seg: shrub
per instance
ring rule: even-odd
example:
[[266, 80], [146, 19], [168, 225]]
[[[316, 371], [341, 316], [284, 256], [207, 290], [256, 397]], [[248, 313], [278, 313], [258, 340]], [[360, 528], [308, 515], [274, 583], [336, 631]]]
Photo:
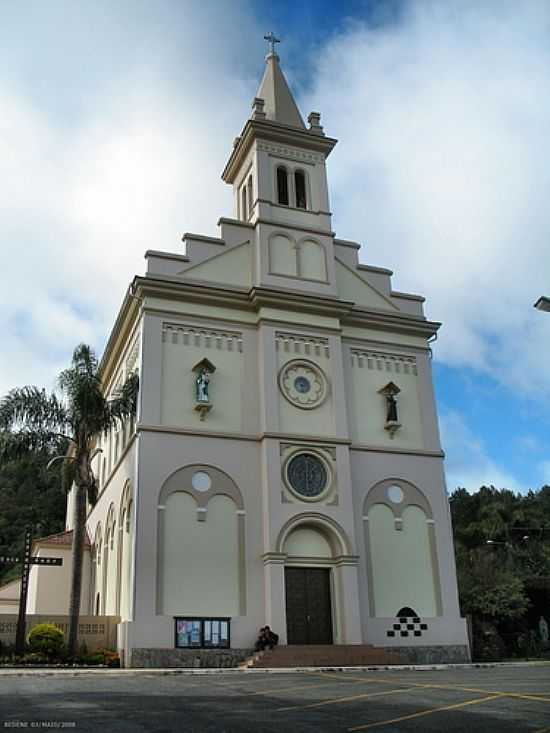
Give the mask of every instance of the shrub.
[[53, 657], [60, 654], [64, 645], [64, 634], [59, 628], [52, 624], [46, 623], [42, 623], [34, 627], [30, 632], [28, 636], [28, 644], [31, 652], [42, 653], [49, 657]]
[[106, 649], [102, 650], [104, 657], [104, 663], [109, 667], [120, 667], [120, 658], [117, 652]]
[[18, 659], [18, 664], [29, 665], [46, 664], [50, 662], [51, 660], [50, 656], [46, 654], [39, 652], [30, 652], [32, 653], [27, 653]]
[[497, 661], [503, 659], [505, 655], [505, 645], [496, 628], [493, 624], [486, 622], [477, 622], [474, 627], [473, 642], [473, 655], [475, 661]]
[[88, 654], [80, 658], [80, 662], [86, 665], [103, 665], [105, 661], [102, 653], [98, 652], [94, 653]]

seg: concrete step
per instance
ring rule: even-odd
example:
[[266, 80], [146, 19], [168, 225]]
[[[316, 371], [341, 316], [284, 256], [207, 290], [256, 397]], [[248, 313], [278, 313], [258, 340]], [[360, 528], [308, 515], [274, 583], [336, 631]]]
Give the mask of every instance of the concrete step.
[[274, 668], [312, 666], [353, 666], [399, 664], [403, 662], [399, 655], [371, 645], [291, 645], [289, 646], [278, 646], [273, 649], [257, 653], [243, 665], [249, 668]]

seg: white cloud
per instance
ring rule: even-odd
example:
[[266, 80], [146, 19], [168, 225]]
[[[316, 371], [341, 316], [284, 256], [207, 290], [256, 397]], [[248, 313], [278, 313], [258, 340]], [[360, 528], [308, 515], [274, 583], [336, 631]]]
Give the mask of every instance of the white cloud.
[[[0, 50], [0, 199], [2, 267], [0, 273], [0, 393], [26, 381], [49, 385], [77, 342], [84, 339], [101, 348], [132, 274], [143, 271], [143, 253], [148, 248], [178, 251], [182, 231], [214, 232], [217, 217], [231, 212], [231, 191], [218, 179], [234, 138], [244, 121], [261, 71], [262, 35], [248, 3], [191, 2], [151, 6], [147, 2], [74, 3], [58, 1], [26, 9], [12, 4], [2, 20], [7, 42]], [[367, 242], [362, 259], [395, 269], [394, 286], [427, 295], [427, 315], [444, 322], [435, 356], [453, 366], [472, 365], [526, 394], [549, 395], [550, 317], [531, 308], [538, 295], [550, 292], [550, 214], [547, 200], [550, 181], [548, 122], [550, 115], [550, 6], [544, 2], [519, 3], [497, 0], [436, 3], [416, 1], [396, 24], [370, 29], [353, 22], [316, 53], [312, 92], [301, 100], [302, 110], [321, 109], [326, 131], [342, 140], [328, 162], [333, 206], [338, 235]]]
[[[120, 6], [83, 5], [83, 14], [72, 12], [70, 3], [53, 3], [48, 12], [70, 15], [68, 22], [80, 40], [79, 61], [72, 64], [68, 51], [75, 52], [73, 41], [65, 51], [66, 34], [56, 31], [53, 21], [43, 27], [48, 42], [42, 73], [51, 95], [46, 99], [40, 84], [30, 85], [12, 73], [13, 67], [0, 61], [0, 202], [2, 267], [0, 271], [0, 326], [3, 356], [0, 360], [0, 395], [15, 385], [35, 383], [53, 387], [54, 375], [66, 364], [74, 345], [84, 340], [101, 350], [129, 281], [144, 269], [143, 253], [148, 249], [182, 251], [181, 236], [184, 231], [214, 233], [218, 216], [232, 213], [231, 191], [219, 178], [233, 139], [247, 115], [255, 83], [246, 78], [247, 70], [236, 52], [254, 29], [254, 38], [262, 39], [244, 3], [236, 2], [224, 10], [216, 4], [193, 2], [169, 11], [153, 8], [154, 24], [147, 3], [131, 3], [131, 24], [119, 17]], [[31, 33], [42, 7], [36, 6], [30, 16], [9, 17], [14, 32], [28, 21]], [[185, 43], [175, 27], [177, 21], [186, 22]], [[78, 96], [78, 82], [90, 86], [88, 97]], [[87, 51], [93, 52], [88, 70], [81, 65]], [[112, 65], [96, 54], [100, 47]], [[57, 75], [63, 82], [56, 97]]]
[[487, 449], [482, 440], [467, 425], [462, 415], [455, 411], [449, 411], [440, 416], [440, 425], [442, 441], [446, 454], [445, 468], [449, 493], [459, 487], [465, 488], [471, 492], [477, 491], [480, 487], [493, 485], [497, 488], [505, 488], [515, 491], [524, 491], [530, 487], [523, 486], [517, 478], [497, 465], [488, 454]]
[[396, 289], [409, 289], [427, 295], [427, 316], [444, 322], [435, 356], [453, 366], [470, 365], [527, 394], [550, 396], [550, 318], [531, 307], [539, 295], [550, 292], [550, 210], [548, 206], [550, 143], [548, 132], [550, 116], [550, 6], [547, 2], [467, 1], [438, 3], [414, 1], [397, 24], [372, 30], [359, 23], [351, 24], [322, 51], [314, 87], [304, 106], [322, 110], [326, 132], [342, 140], [328, 163], [336, 228], [341, 236], [367, 242], [362, 260], [394, 268]]

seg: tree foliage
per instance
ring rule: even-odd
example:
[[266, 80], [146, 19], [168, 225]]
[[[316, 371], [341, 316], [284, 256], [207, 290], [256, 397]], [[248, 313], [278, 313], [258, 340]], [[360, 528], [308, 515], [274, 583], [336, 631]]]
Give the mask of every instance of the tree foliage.
[[[36, 535], [44, 536], [62, 531], [65, 523], [66, 497], [60, 487], [58, 473], [45, 469], [52, 456], [47, 453], [31, 454], [6, 462], [0, 466], [0, 556], [21, 556], [24, 550], [24, 535], [27, 527], [31, 527]], [[21, 575], [20, 565], [6, 565], [0, 567], [0, 585]]]
[[464, 489], [457, 489], [450, 497], [461, 609], [462, 613], [473, 616], [474, 626], [487, 628], [488, 623], [509, 635], [524, 633], [534, 630], [541, 615], [548, 615], [550, 604], [550, 486], [545, 486], [539, 491], [520, 495], [506, 489], [499, 490], [485, 486], [472, 495]]
[[30, 386], [14, 389], [0, 402], [0, 469], [12, 461], [28, 455], [56, 455], [64, 465], [65, 482], [74, 484], [74, 504], [72, 562], [72, 575], [70, 607], [69, 653], [76, 654], [77, 632], [80, 603], [87, 503], [94, 505], [97, 495], [97, 483], [92, 468], [95, 445], [98, 437], [136, 413], [138, 386], [137, 374], [130, 375], [115, 395], [108, 397], [104, 394], [97, 357], [89, 346], [81, 344], [74, 350], [71, 365], [60, 374], [58, 379], [59, 393], [48, 394], [45, 390]]

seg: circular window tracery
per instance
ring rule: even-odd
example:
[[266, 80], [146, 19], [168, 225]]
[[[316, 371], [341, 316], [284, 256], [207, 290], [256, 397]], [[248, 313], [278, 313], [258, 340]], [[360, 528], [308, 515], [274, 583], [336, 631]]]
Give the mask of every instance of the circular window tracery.
[[282, 369], [279, 375], [279, 386], [286, 399], [296, 406], [305, 409], [311, 409], [317, 407], [325, 400], [328, 390], [328, 382], [321, 369], [311, 362], [303, 360], [295, 360], [286, 364]]
[[403, 501], [404, 497], [404, 493], [401, 487], [396, 484], [392, 484], [394, 485], [389, 486], [387, 490], [387, 495], [390, 501], [395, 504], [399, 504]]
[[324, 493], [329, 483], [329, 473], [325, 464], [317, 455], [309, 453], [299, 453], [291, 458], [288, 462], [286, 470], [287, 480], [292, 490], [301, 497], [309, 499], [316, 499]]
[[208, 491], [211, 487], [212, 483], [209, 474], [204, 471], [198, 471], [193, 474], [191, 481], [192, 486], [195, 490], [200, 492], [204, 492]]

